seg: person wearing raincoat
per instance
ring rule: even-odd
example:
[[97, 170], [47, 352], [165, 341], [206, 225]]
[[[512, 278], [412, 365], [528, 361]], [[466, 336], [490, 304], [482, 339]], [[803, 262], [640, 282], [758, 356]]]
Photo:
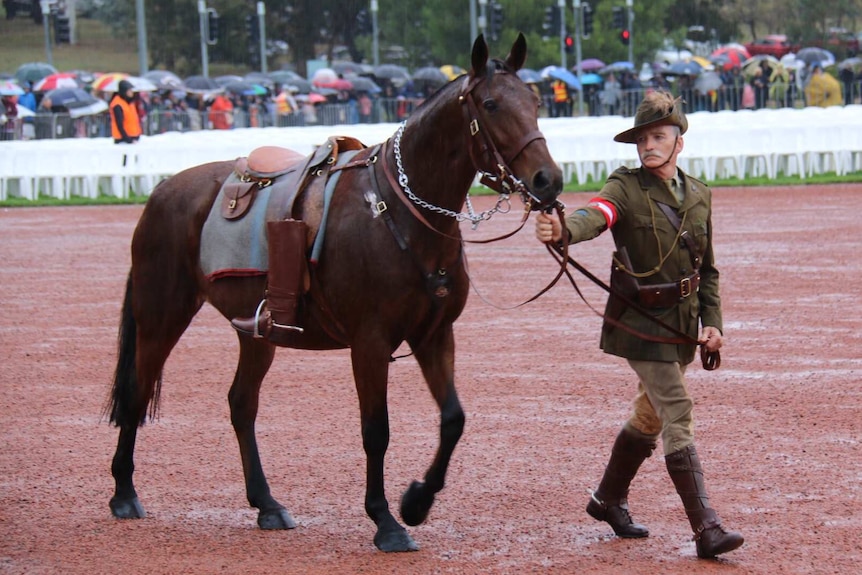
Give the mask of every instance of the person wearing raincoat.
[[811, 77], [805, 89], [806, 101], [808, 106], [813, 106], [826, 107], [840, 105], [843, 103], [842, 93], [840, 84], [833, 76], [824, 73], [821, 66], [815, 65], [812, 70]]

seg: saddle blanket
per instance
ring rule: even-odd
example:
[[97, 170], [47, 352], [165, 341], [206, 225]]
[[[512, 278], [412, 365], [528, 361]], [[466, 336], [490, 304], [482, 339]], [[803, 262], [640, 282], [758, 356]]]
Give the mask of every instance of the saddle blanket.
[[267, 274], [268, 268], [268, 244], [266, 236], [266, 218], [271, 188], [266, 187], [256, 191], [256, 198], [245, 215], [237, 220], [228, 220], [222, 217], [220, 211], [224, 191], [220, 190], [202, 230], [200, 252], [200, 264], [205, 277], [211, 281], [223, 277], [247, 277]]

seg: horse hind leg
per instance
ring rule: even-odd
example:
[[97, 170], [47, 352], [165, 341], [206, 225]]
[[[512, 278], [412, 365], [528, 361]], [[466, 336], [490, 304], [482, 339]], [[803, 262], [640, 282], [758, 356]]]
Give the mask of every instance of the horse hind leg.
[[454, 341], [451, 327], [438, 332], [438, 337], [430, 339], [414, 352], [430, 390], [440, 410], [441, 416], [439, 445], [434, 460], [426, 472], [423, 481], [413, 481], [402, 496], [400, 511], [402, 518], [408, 526], [421, 525], [426, 519], [434, 502], [435, 496], [445, 486], [445, 476], [455, 448], [462, 434], [465, 422], [465, 416], [454, 386]]
[[120, 429], [115, 453], [112, 460], [111, 471], [115, 481], [115, 491], [109, 503], [113, 515], [118, 518], [144, 518], [146, 514], [138, 498], [133, 480], [134, 466], [134, 453], [137, 430], [146, 420], [148, 405], [152, 419], [158, 411], [162, 369], [170, 352], [202, 304], [193, 305], [181, 314], [175, 309], [168, 313], [158, 313], [156, 309], [148, 308], [139, 323], [133, 312], [137, 296], [131, 272], [127, 284], [121, 317], [118, 345], [118, 359], [110, 401], [107, 411], [109, 420]]
[[261, 383], [273, 361], [275, 349], [272, 345], [264, 341], [240, 336], [240, 356], [234, 380], [228, 395], [232, 424], [238, 441], [246, 486], [246, 493], [249, 504], [259, 510], [257, 523], [259, 528], [267, 530], [292, 529], [296, 527], [296, 523], [287, 510], [272, 497], [262, 466], [255, 434], [255, 422], [258, 410]]

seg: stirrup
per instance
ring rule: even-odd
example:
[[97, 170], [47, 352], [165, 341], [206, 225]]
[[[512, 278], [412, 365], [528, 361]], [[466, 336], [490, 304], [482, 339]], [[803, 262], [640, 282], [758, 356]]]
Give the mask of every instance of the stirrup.
[[254, 325], [253, 338], [259, 339], [265, 337], [260, 332], [260, 315], [267, 300], [264, 297], [259, 304], [254, 315]]

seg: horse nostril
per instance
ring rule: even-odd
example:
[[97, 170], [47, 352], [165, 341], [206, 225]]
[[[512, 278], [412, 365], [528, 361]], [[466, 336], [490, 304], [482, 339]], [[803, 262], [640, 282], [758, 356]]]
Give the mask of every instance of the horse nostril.
[[551, 190], [552, 191], [558, 191], [562, 186], [562, 177], [556, 177], [552, 170], [546, 169], [542, 169], [535, 173], [532, 180], [532, 186], [534, 190], [539, 191]]

